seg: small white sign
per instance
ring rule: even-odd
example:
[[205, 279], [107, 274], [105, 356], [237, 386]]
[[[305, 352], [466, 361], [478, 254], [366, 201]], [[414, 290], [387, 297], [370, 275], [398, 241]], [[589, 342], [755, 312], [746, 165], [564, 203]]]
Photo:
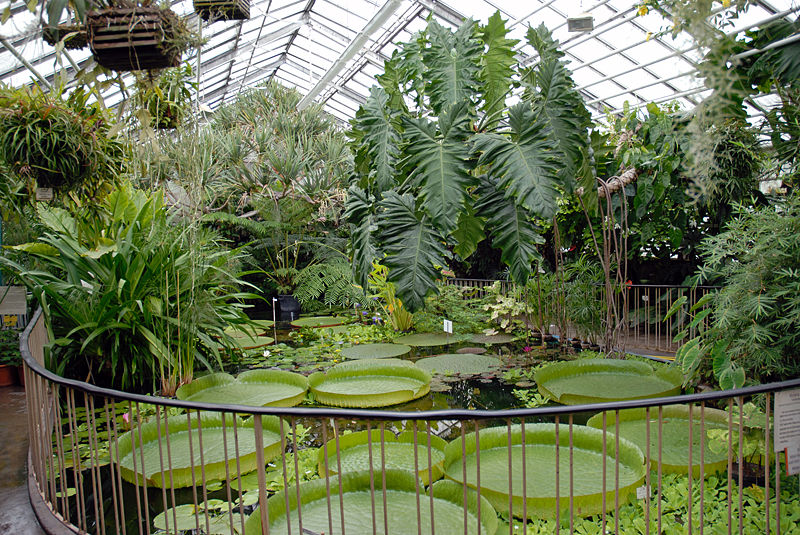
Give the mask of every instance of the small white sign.
[[648, 497], [649, 493], [649, 487], [646, 485], [642, 485], [644, 486], [641, 486], [636, 489], [637, 499], [642, 500]]
[[795, 444], [793, 448], [789, 448], [785, 449], [787, 472], [787, 476], [789, 475], [800, 474], [800, 444]]
[[35, 196], [37, 201], [52, 201], [54, 197], [53, 188], [36, 188]]
[[800, 450], [800, 389], [796, 389], [778, 392], [775, 394], [774, 427], [774, 451], [778, 452], [786, 450]]
[[444, 332], [451, 334], [453, 333], [453, 324], [451, 320], [449, 320], [445, 319], [444, 321], [443, 319], [443, 328]]

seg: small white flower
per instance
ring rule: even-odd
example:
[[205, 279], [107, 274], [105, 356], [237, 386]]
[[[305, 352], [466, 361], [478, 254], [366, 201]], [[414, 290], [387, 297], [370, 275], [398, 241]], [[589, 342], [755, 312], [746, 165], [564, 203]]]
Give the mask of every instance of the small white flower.
[[266, 348], [263, 352], [263, 356], [265, 357], [269, 357], [271, 354], [269, 350], [267, 349]]

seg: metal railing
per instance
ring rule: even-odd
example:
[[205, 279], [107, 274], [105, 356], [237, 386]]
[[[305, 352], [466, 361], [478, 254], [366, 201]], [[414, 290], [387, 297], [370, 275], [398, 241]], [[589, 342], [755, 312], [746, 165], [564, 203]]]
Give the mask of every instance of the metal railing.
[[[690, 323], [686, 311], [696, 304], [703, 296], [718, 289], [716, 286], [695, 286], [640, 284], [628, 284], [615, 295], [617, 309], [625, 314], [621, 331], [625, 348], [630, 348], [671, 353], [676, 351], [682, 342], [674, 342], [675, 335]], [[515, 290], [514, 282], [502, 280], [448, 278], [445, 283], [462, 288], [474, 289], [475, 293], [470, 293], [470, 297], [482, 298], [488, 294], [487, 289], [497, 282], [500, 283], [500, 293], [506, 296]], [[547, 311], [546, 316], [551, 318], [556, 314], [555, 305], [558, 296], [548, 294], [542, 295], [543, 306]], [[581, 329], [570, 323], [570, 309], [566, 306], [567, 329], [565, 333], [558, 333], [569, 338], [580, 337]], [[687, 299], [685, 306], [677, 314], [665, 319], [666, 314], [672, 304], [680, 297], [685, 295]], [[604, 288], [598, 285], [597, 292], [585, 298], [597, 300], [600, 307], [605, 307]], [[688, 339], [697, 335], [698, 327], [694, 326], [687, 329]], [[534, 299], [538, 297], [536, 293], [531, 293], [528, 299]], [[710, 318], [704, 318], [703, 325], [708, 326]], [[622, 306], [623, 291], [625, 294], [625, 307]], [[553, 327], [557, 327], [558, 321], [552, 319]]]
[[[491, 411], [456, 410], [428, 412], [260, 407], [198, 403], [119, 392], [56, 376], [43, 367], [47, 333], [39, 311], [22, 336], [21, 349], [25, 366], [33, 491], [68, 532], [106, 534], [206, 533], [383, 534], [487, 534], [497, 524], [496, 508], [509, 523], [496, 532], [514, 534], [527, 524], [531, 533], [665, 533], [723, 533], [798, 533], [796, 491], [788, 489], [781, 456], [772, 454], [771, 432], [762, 433], [758, 451], [751, 451], [747, 428], [773, 426], [775, 393], [800, 386], [800, 379], [738, 390], [615, 403]], [[666, 456], [674, 454], [675, 442], [667, 430], [673, 403], [688, 410], [688, 456], [685, 476], [671, 476]], [[626, 409], [642, 410], [645, 446], [641, 451], [617, 437]], [[368, 469], [340, 479], [334, 474], [347, 474], [348, 431], [366, 431], [362, 446]], [[759, 396], [764, 421], [744, 423], [745, 403]], [[747, 459], [758, 461], [758, 489], [747, 486], [744, 469]], [[722, 432], [722, 458], [710, 459], [711, 427]], [[393, 446], [403, 440], [414, 454], [399, 455]], [[594, 414], [599, 430], [580, 424]], [[315, 471], [320, 472], [314, 482], [299, 482]], [[446, 483], [429, 483], [444, 471]], [[543, 498], [542, 488], [554, 491]], [[243, 482], [252, 478], [251, 491]]]

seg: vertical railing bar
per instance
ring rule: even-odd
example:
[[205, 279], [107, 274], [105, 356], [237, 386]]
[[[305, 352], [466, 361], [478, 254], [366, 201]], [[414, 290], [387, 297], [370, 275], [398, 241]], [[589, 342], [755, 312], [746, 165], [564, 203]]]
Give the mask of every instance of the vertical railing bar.
[[[207, 494], [204, 455], [204, 451], [202, 435], [201, 411], [197, 410], [197, 423], [198, 445], [200, 461], [202, 495], [204, 504], [203, 511], [207, 533], [210, 533], [210, 521], [208, 511], [208, 498]], [[192, 458], [192, 471], [194, 474], [195, 465]]]
[[433, 480], [432, 447], [431, 430], [430, 421], [426, 420], [427, 453], [428, 461], [428, 475], [430, 518], [430, 529], [431, 535], [435, 535], [434, 501], [433, 488], [432, 490]]
[[323, 453], [325, 473], [326, 499], [327, 504], [329, 533], [333, 533], [332, 513], [330, 495], [330, 479], [329, 456], [327, 423], [327, 419], [322, 419], [322, 431]]
[[[47, 475], [43, 472], [42, 455], [39, 451], [44, 447], [46, 434], [44, 430], [47, 420], [45, 419], [48, 412], [45, 401], [47, 396], [40, 393], [38, 381], [27, 383], [26, 392], [27, 420], [28, 434], [31, 439], [30, 444], [30, 451], [33, 463], [33, 469], [36, 473], [38, 486], [41, 488], [40, 480]], [[48, 440], [52, 443], [54, 437], [50, 436]], [[56, 427], [54, 422], [54, 430]]]
[[689, 422], [688, 453], [688, 462], [689, 466], [688, 475], [688, 514], [688, 532], [691, 533], [693, 525], [693, 486], [694, 472], [693, 449], [693, 433], [694, 425], [693, 412], [694, 404], [689, 402], [688, 409]]
[[234, 445], [236, 464], [236, 470], [238, 486], [239, 511], [240, 515], [241, 533], [245, 534], [245, 516], [244, 512], [242, 484], [241, 479], [242, 475], [241, 470], [240, 455], [238, 437], [238, 413], [232, 413], [232, 426], [234, 434]]
[[657, 533], [662, 534], [662, 529], [662, 463], [663, 431], [663, 406], [659, 405], [658, 408], [658, 458], [657, 481]]
[[468, 535], [468, 521], [467, 498], [467, 489], [468, 481], [467, 476], [466, 453], [466, 432], [463, 420], [460, 426], [462, 456], [461, 454], [462, 464], [463, 497], [463, 511], [464, 535]]
[[[570, 528], [570, 535], [574, 535], [574, 457], [573, 414], [570, 412], [568, 419], [569, 441], [569, 490]], [[557, 444], [557, 449], [560, 449], [560, 444]]]
[[555, 439], [555, 501], [556, 505], [555, 518], [555, 523], [556, 535], [560, 534], [561, 517], [560, 519], [561, 507], [560, 484], [560, 468], [561, 464], [560, 457], [561, 450], [560, 443], [560, 415], [556, 414], [554, 422]]
[[221, 423], [222, 423], [223, 450], [225, 470], [225, 480], [226, 494], [228, 509], [228, 516], [230, 531], [231, 535], [235, 533], [232, 498], [230, 487], [231, 480], [230, 473], [228, 444], [227, 443], [227, 420], [228, 414], [222, 413]]
[[143, 491], [142, 496], [144, 505], [145, 525], [145, 533], [150, 534], [149, 500], [147, 482], [147, 475], [144, 457], [144, 441], [141, 427], [142, 423], [141, 412], [138, 400], [135, 405], [137, 414], [137, 433], [139, 441], [139, 452], [141, 463], [141, 469], [143, 485], [142, 486]]
[[607, 508], [607, 411], [602, 411], [602, 463], [601, 490], [602, 494], [601, 501], [601, 533], [606, 534], [607, 516], [606, 512]]
[[[161, 426], [161, 406], [156, 404], [155, 407], [156, 428], [158, 440], [158, 444], [159, 462], [161, 473], [162, 482], [161, 489], [165, 522], [165, 530], [168, 534], [170, 532], [169, 523], [169, 516], [167, 512], [169, 508], [167, 499], [165, 470], [163, 454], [163, 450]], [[166, 442], [169, 442], [169, 437], [167, 437]], [[177, 528], [177, 523], [172, 524]]]
[[743, 535], [743, 474], [744, 470], [743, 461], [743, 421], [744, 417], [743, 412], [743, 397], [739, 396], [737, 399], [737, 403], [739, 408], [739, 423], [738, 446], [737, 458], [739, 470], [738, 475], [738, 517], [739, 531], [740, 535]]
[[[770, 534], [771, 519], [769, 503], [770, 501], [770, 426], [771, 400], [771, 395], [768, 391], [765, 395], [765, 433], [765, 452], [766, 458], [764, 462], [765, 472], [765, 481], [764, 485], [765, 493], [766, 534]], [[780, 474], [776, 473], [778, 480]], [[779, 495], [775, 497], [779, 500]], [[777, 522], [781, 520], [778, 517]]]
[[704, 527], [704, 502], [705, 480], [705, 436], [706, 432], [705, 427], [705, 402], [701, 400], [700, 407], [701, 426], [700, 439], [700, 493], [699, 516], [700, 535], [703, 535]]
[[[268, 509], [265, 468], [266, 464], [264, 452], [263, 425], [262, 414], [254, 414], [253, 416], [257, 462], [257, 476], [259, 487], [259, 509], [262, 535], [269, 535], [269, 514]], [[287, 510], [287, 522], [292, 522], [289, 513]]]
[[[118, 506], [119, 508], [116, 485], [114, 480], [113, 459], [109, 459], [110, 463], [109, 468], [111, 480], [112, 498], [112, 503], [114, 511], [115, 533], [120, 533], [120, 520]], [[108, 442], [109, 456], [111, 458], [112, 441], [110, 415], [109, 414], [109, 398], [104, 398], [104, 412], [106, 420], [106, 426]]]
[[[775, 480], [776, 478], [775, 486], [776, 520], [775, 526], [776, 530], [776, 535], [781, 535], [781, 480], [780, 467], [780, 453], [775, 453]], [[769, 456], [771, 452], [767, 449], [767, 455]], [[767, 428], [767, 433], [769, 433], [769, 425]], [[765, 461], [769, 463], [769, 458]]]
[[334, 437], [336, 452], [337, 472], [338, 490], [341, 531], [341, 535], [345, 535], [345, 517], [343, 491], [341, 461], [341, 452], [338, 423], [336, 419], [332, 419], [332, 422]]
[[381, 472], [382, 476], [381, 479], [382, 488], [384, 531], [384, 535], [389, 535], [388, 520], [387, 486], [386, 477], [385, 439], [385, 422], [381, 421], [380, 426], [381, 461]]
[[[287, 525], [287, 529], [288, 535], [292, 535], [291, 514], [289, 492], [289, 484], [287, 471], [286, 454], [286, 448], [287, 444], [285, 439], [284, 420], [279, 417], [279, 428], [281, 444], [281, 457], [283, 474], [284, 488], [284, 499], [286, 511]], [[302, 531], [298, 529], [298, 534], [302, 535]], [[295, 474], [299, 477], [299, 474]]]
[[76, 509], [77, 521], [80, 527], [85, 530], [87, 523], [83, 487], [83, 479], [81, 467], [81, 461], [78, 448], [79, 440], [77, 430], [78, 425], [77, 420], [77, 416], [75, 407], [74, 390], [67, 388], [67, 402], [68, 418], [70, 426], [70, 434], [72, 441], [73, 470], [75, 478], [75, 484], [77, 505]]
[[650, 518], [651, 496], [651, 445], [650, 422], [650, 407], [646, 407], [645, 410], [646, 434], [645, 440], [646, 448], [646, 452], [645, 493], [645, 535], [650, 535]]
[[130, 431], [131, 449], [131, 459], [132, 463], [136, 502], [137, 518], [139, 528], [138, 533], [142, 534], [144, 530], [142, 523], [143, 516], [141, 510], [141, 499], [139, 491], [139, 483], [140, 481], [139, 472], [137, 468], [138, 465], [136, 455], [138, 446], [136, 441], [134, 428], [135, 422], [132, 402], [128, 401], [127, 403], [130, 416], [130, 423], [131, 427]]
[[[481, 521], [481, 477], [480, 454], [480, 437], [479, 433], [480, 429], [480, 425], [478, 420], [474, 420], [475, 432], [475, 439], [476, 443], [475, 447], [476, 463], [476, 482], [477, 504], [477, 535], [481, 535], [482, 522]], [[487, 535], [493, 535], [492, 533]], [[465, 506], [466, 508], [466, 501]]]
[[[69, 514], [68, 505], [66, 497], [66, 463], [63, 442], [63, 427], [60, 404], [60, 389], [59, 385], [53, 385], [52, 403], [54, 414], [54, 428], [56, 447], [56, 455], [59, 484], [55, 484], [55, 475], [53, 478], [53, 497], [51, 502], [57, 512], [59, 499], [57, 490], [60, 486], [62, 496], [60, 497], [62, 510], [62, 515], [69, 523]], [[26, 385], [33, 385], [32, 392], [32, 398], [35, 397], [37, 405], [45, 402], [38, 396], [38, 383], [43, 381], [39, 376], [30, 373], [33, 380], [26, 382]], [[33, 427], [41, 429], [41, 422]], [[35, 414], [32, 410], [29, 414]]]
[[732, 477], [733, 455], [733, 399], [728, 397], [728, 439], [727, 462], [727, 498], [728, 520], [728, 535], [732, 535], [732, 520], [733, 516], [732, 511]]
[[102, 500], [104, 495], [99, 470], [99, 443], [97, 435], [94, 398], [89, 396], [84, 391], [84, 403], [87, 413], [87, 428], [89, 444], [89, 451], [90, 469], [92, 477], [92, 488], [95, 495], [94, 504], [96, 535], [105, 534], [105, 519]]
[[520, 419], [521, 437], [522, 474], [522, 485], [523, 507], [523, 526], [527, 526], [528, 515], [527, 514], [527, 479], [526, 446], [526, 438], [525, 419], [524, 417]]
[[506, 421], [507, 425], [507, 437], [508, 459], [508, 496], [509, 518], [509, 535], [513, 535], [514, 531], [513, 526], [514, 526], [513, 517], [514, 519], [513, 498], [513, 467], [512, 444], [512, 425], [511, 420], [509, 417]]
[[375, 502], [374, 470], [373, 450], [372, 441], [372, 421], [367, 419], [367, 436], [368, 458], [369, 465], [370, 485], [371, 516], [372, 520], [372, 527], [373, 535], [377, 535], [377, 524]]
[[619, 431], [620, 423], [620, 412], [617, 408], [615, 411], [615, 464], [615, 534], [619, 535], [619, 523], [620, 489], [619, 476], [620, 454], [620, 435]]
[[[47, 400], [53, 396], [40, 397], [34, 380], [27, 380], [25, 385], [33, 385], [31, 396], [26, 395], [26, 403], [28, 407], [28, 417], [27, 421], [32, 448], [32, 456], [39, 455], [41, 459], [40, 463], [34, 462], [35, 470], [41, 470], [40, 474], [35, 474], [37, 484], [47, 498], [47, 502], [57, 507], [56, 487], [55, 483], [56, 463], [56, 454], [53, 450], [53, 433], [60, 434], [60, 422], [53, 421], [56, 413], [54, 409], [56, 402], [54, 398], [51, 402]], [[47, 413], [47, 419], [41, 421], [35, 426], [32, 416], [38, 412], [43, 412]], [[31, 376], [32, 374], [26, 365], [23, 365], [22, 373]], [[45, 432], [51, 421], [53, 422], [53, 432]], [[34, 449], [40, 447], [44, 450], [36, 455]], [[43, 380], [41, 384], [46, 384]]]
[[187, 429], [190, 463], [190, 469], [192, 485], [192, 493], [195, 516], [196, 529], [199, 534], [200, 531], [200, 520], [197, 514], [199, 507], [197, 496], [197, 489], [195, 472], [194, 467], [194, 448], [192, 434], [192, 425], [191, 410], [186, 410], [187, 424]]
[[167, 463], [169, 479], [170, 495], [172, 502], [173, 525], [177, 527], [177, 513], [176, 508], [177, 506], [175, 493], [174, 476], [172, 462], [171, 447], [169, 437], [169, 419], [166, 407], [164, 410], [164, 436], [167, 437], [166, 443], [167, 457]]
[[417, 422], [412, 420], [413, 429], [412, 432], [414, 455], [414, 471], [416, 508], [417, 520], [417, 531], [418, 535], [422, 535], [421, 503], [420, 498], [420, 481], [419, 472], [418, 449], [418, 435]]
[[[113, 439], [113, 445], [117, 462], [113, 463], [116, 469], [112, 468], [111, 473], [113, 483], [115, 471], [116, 473], [116, 483], [118, 486], [118, 490], [120, 513], [120, 524], [122, 528], [122, 534], [126, 535], [126, 525], [127, 521], [125, 513], [123, 488], [122, 484], [121, 467], [119, 452], [118, 430], [118, 426], [116, 414], [118, 402], [114, 401], [114, 417], [111, 421], [112, 425]], [[112, 442], [109, 443], [109, 449], [110, 451]]]
[[[298, 529], [299, 535], [303, 535], [303, 527], [301, 507], [300, 490], [299, 453], [299, 448], [297, 442], [296, 417], [291, 417], [292, 439], [292, 444], [296, 482], [295, 486], [297, 503]], [[288, 484], [285, 491], [288, 497]]]

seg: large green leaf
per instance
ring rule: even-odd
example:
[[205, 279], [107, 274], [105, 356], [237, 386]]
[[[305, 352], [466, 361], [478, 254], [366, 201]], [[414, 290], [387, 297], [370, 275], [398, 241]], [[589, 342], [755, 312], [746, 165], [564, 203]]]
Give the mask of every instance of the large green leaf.
[[361, 133], [361, 140], [367, 147], [367, 153], [372, 160], [371, 171], [371, 180], [376, 187], [377, 192], [382, 192], [393, 187], [395, 180], [395, 167], [400, 137], [392, 122], [391, 109], [388, 105], [389, 97], [385, 91], [381, 88], [373, 86], [367, 99], [357, 112], [353, 121], [353, 128]]
[[[723, 411], [706, 408], [702, 410], [699, 406], [694, 407], [690, 418], [688, 405], [673, 405], [660, 408], [654, 407], [649, 410], [650, 460], [652, 470], [657, 470], [661, 458], [661, 469], [663, 473], [676, 473], [687, 474], [689, 470], [689, 429], [691, 420], [692, 436], [691, 444], [693, 477], [700, 477], [701, 450], [703, 452], [704, 472], [707, 475], [726, 468], [727, 462], [727, 451], [713, 451], [709, 446], [708, 429], [728, 429], [728, 414]], [[643, 452], [647, 452], [647, 438], [648, 416], [645, 408], [619, 410], [619, 435], [637, 445]], [[606, 412], [606, 428], [608, 433], [617, 433], [617, 418], [614, 411]], [[599, 429], [603, 427], [603, 412], [590, 417], [586, 425]], [[659, 422], [659, 411], [662, 417]]]
[[317, 372], [309, 376], [309, 386], [317, 401], [322, 404], [346, 407], [378, 407], [403, 403], [424, 396], [429, 392], [430, 375], [410, 362], [393, 359], [364, 359], [337, 364], [325, 372]]
[[479, 198], [475, 206], [477, 213], [487, 219], [486, 225], [491, 229], [492, 244], [501, 250], [501, 259], [508, 267], [514, 281], [520, 284], [525, 284], [531, 272], [532, 265], [541, 258], [536, 245], [544, 242], [535, 225], [524, 209], [517, 205], [514, 200], [507, 197], [494, 180], [487, 177], [483, 177], [481, 186], [477, 189]]
[[480, 155], [478, 164], [488, 166], [488, 174], [510, 195], [517, 199], [517, 203], [533, 211], [535, 215], [547, 219], [551, 219], [557, 210], [558, 190], [558, 163], [554, 155], [557, 146], [552, 136], [552, 131], [542, 118], [535, 115], [528, 102], [520, 102], [509, 109], [509, 129], [502, 134], [479, 134], [474, 137], [474, 148]]
[[[331, 475], [337, 474], [340, 466], [342, 473], [369, 470], [371, 461], [373, 472], [380, 473], [386, 469], [397, 469], [414, 472], [415, 467], [424, 485], [428, 485], [431, 481], [428, 476], [429, 468], [433, 475], [433, 482], [443, 476], [444, 449], [447, 443], [439, 437], [422, 432], [415, 434], [411, 431], [404, 432], [396, 436], [390, 432], [383, 432], [379, 429], [373, 429], [370, 433], [363, 431], [347, 434], [331, 440], [318, 449], [318, 473], [323, 475], [327, 472]], [[430, 465], [428, 456], [429, 452], [428, 447], [430, 441]]]
[[318, 328], [338, 326], [352, 321], [346, 317], [324, 316], [315, 316], [313, 317], [308, 317], [300, 318], [291, 322], [292, 326], [300, 328]]
[[458, 225], [452, 235], [456, 242], [453, 250], [460, 258], [465, 260], [471, 256], [477, 249], [478, 244], [484, 239], [485, 235], [484, 229], [485, 225], [485, 219], [475, 216], [471, 208], [467, 207], [467, 209], [459, 214]]
[[553, 363], [536, 371], [535, 380], [539, 387], [539, 391], [545, 396], [559, 403], [570, 405], [577, 404], [651, 398], [679, 394], [682, 381], [680, 370], [672, 366], [660, 366], [655, 370], [649, 364], [642, 362], [611, 359], [586, 359]]
[[479, 40], [475, 39], [476, 29], [476, 22], [468, 18], [454, 33], [433, 20], [428, 25], [429, 46], [422, 50], [422, 57], [425, 68], [424, 77], [426, 81], [425, 90], [433, 110], [438, 115], [450, 106], [466, 102], [473, 105], [479, 83], [478, 76], [483, 48]]
[[365, 289], [368, 284], [368, 277], [373, 268], [373, 263], [377, 257], [377, 253], [374, 241], [373, 234], [377, 228], [374, 211], [375, 199], [357, 186], [353, 185], [348, 189], [344, 217], [352, 226], [351, 231], [352, 261], [354, 280]]
[[436, 333], [417, 333], [405, 335], [393, 339], [394, 344], [403, 344], [415, 347], [427, 347], [445, 345], [456, 342], [457, 340], [453, 335], [442, 332]]
[[489, 356], [466, 353], [460, 354], [445, 354], [424, 358], [416, 361], [417, 366], [432, 373], [444, 374], [471, 375], [477, 375], [495, 370], [501, 366], [501, 362], [498, 358]]
[[[253, 419], [243, 420], [224, 414], [225, 425], [223, 429], [223, 415], [219, 413], [201, 413], [199, 424], [197, 415], [191, 416], [191, 427], [186, 416], [170, 417], [167, 421], [149, 422], [120, 436], [118, 442], [118, 448], [111, 448], [112, 461], [118, 465], [123, 479], [141, 484], [146, 480], [148, 485], [163, 488], [177, 488], [204, 484], [203, 473], [206, 481], [226, 478], [226, 468], [231, 473], [236, 473], [237, 467], [243, 473], [254, 470], [256, 466], [256, 451]], [[277, 417], [262, 417], [264, 453], [265, 459], [272, 459], [281, 452], [280, 422]], [[233, 429], [234, 424], [239, 429], [236, 436]], [[226, 464], [225, 447], [228, 452]], [[199, 432], [202, 428], [202, 440]]]
[[463, 208], [467, 194], [467, 189], [474, 181], [469, 173], [470, 167], [470, 150], [465, 141], [470, 134], [469, 127], [468, 109], [465, 101], [447, 107], [440, 116], [438, 125], [423, 118], [415, 119], [403, 117], [404, 137], [404, 155], [403, 168], [411, 170], [410, 175], [415, 184], [419, 185], [423, 200], [423, 208], [433, 224], [443, 236], [455, 231], [459, 215]]
[[370, 358], [370, 359], [399, 357], [410, 353], [410, 346], [397, 343], [371, 343], [369, 344], [360, 344], [346, 348], [341, 350], [341, 356], [348, 359], [363, 359]]
[[[300, 509], [303, 529], [315, 533], [334, 535], [371, 535], [375, 533], [390, 533], [394, 535], [414, 535], [434, 532], [441, 535], [456, 535], [484, 533], [494, 534], [498, 526], [496, 513], [489, 501], [468, 490], [465, 504], [463, 487], [450, 481], [439, 481], [430, 488], [433, 500], [427, 495], [412, 473], [388, 468], [385, 473], [385, 488], [383, 482], [384, 474], [370, 476], [369, 471], [355, 472], [303, 483], [299, 488], [299, 506], [296, 487], [278, 492], [268, 500], [269, 533], [275, 535], [300, 534]], [[262, 534], [261, 513], [257, 508], [246, 521], [246, 534], [253, 535]], [[433, 509], [433, 526], [431, 526], [431, 502]], [[384, 503], [388, 514], [384, 518]], [[418, 513], [421, 523], [417, 523]]]
[[485, 115], [491, 118], [485, 128], [492, 129], [499, 121], [499, 113], [505, 109], [505, 98], [510, 93], [512, 78], [514, 71], [513, 67], [516, 63], [514, 48], [520, 41], [513, 39], [506, 39], [508, 29], [498, 10], [489, 18], [486, 25], [480, 28], [480, 35], [487, 49], [481, 58], [481, 70], [479, 74], [483, 96], [482, 110]]
[[[527, 515], [554, 518], [557, 510], [567, 511], [572, 500], [575, 516], [588, 516], [601, 512], [603, 504], [603, 462], [607, 468], [605, 472], [605, 510], [613, 510], [615, 505], [615, 469], [617, 456], [619, 460], [619, 503], [624, 503], [633, 490], [643, 481], [646, 472], [644, 455], [636, 445], [624, 439], [620, 439], [618, 456], [616, 452], [616, 437], [608, 433], [605, 438], [605, 458], [603, 458], [603, 431], [581, 426], [572, 426], [560, 425], [558, 439], [556, 443], [556, 424], [526, 424], [524, 435], [520, 425], [487, 428], [450, 442], [445, 449], [445, 476], [458, 482], [463, 482], [465, 468], [467, 486], [477, 488], [478, 467], [477, 444], [480, 443], [480, 494], [489, 500], [498, 511], [509, 512], [509, 500], [513, 509], [510, 514], [519, 518], [523, 516], [523, 496], [527, 504]], [[560, 490], [556, 501], [556, 488]], [[556, 463], [556, 449], [559, 455]]]
[[217, 373], [206, 375], [178, 388], [176, 394], [179, 399], [198, 402], [260, 406], [281, 406], [285, 407], [297, 405], [304, 400], [308, 384], [306, 377], [286, 371], [266, 370], [251, 370], [242, 373], [236, 378], [226, 373]]
[[397, 295], [410, 312], [421, 308], [428, 293], [436, 288], [436, 280], [439, 276], [439, 269], [446, 264], [445, 257], [447, 253], [436, 230], [431, 226], [427, 218], [415, 209], [414, 197], [410, 194], [399, 195], [392, 191], [387, 191], [381, 205], [383, 210], [380, 227], [380, 233], [387, 256], [383, 262], [389, 269], [389, 279], [397, 286]]

